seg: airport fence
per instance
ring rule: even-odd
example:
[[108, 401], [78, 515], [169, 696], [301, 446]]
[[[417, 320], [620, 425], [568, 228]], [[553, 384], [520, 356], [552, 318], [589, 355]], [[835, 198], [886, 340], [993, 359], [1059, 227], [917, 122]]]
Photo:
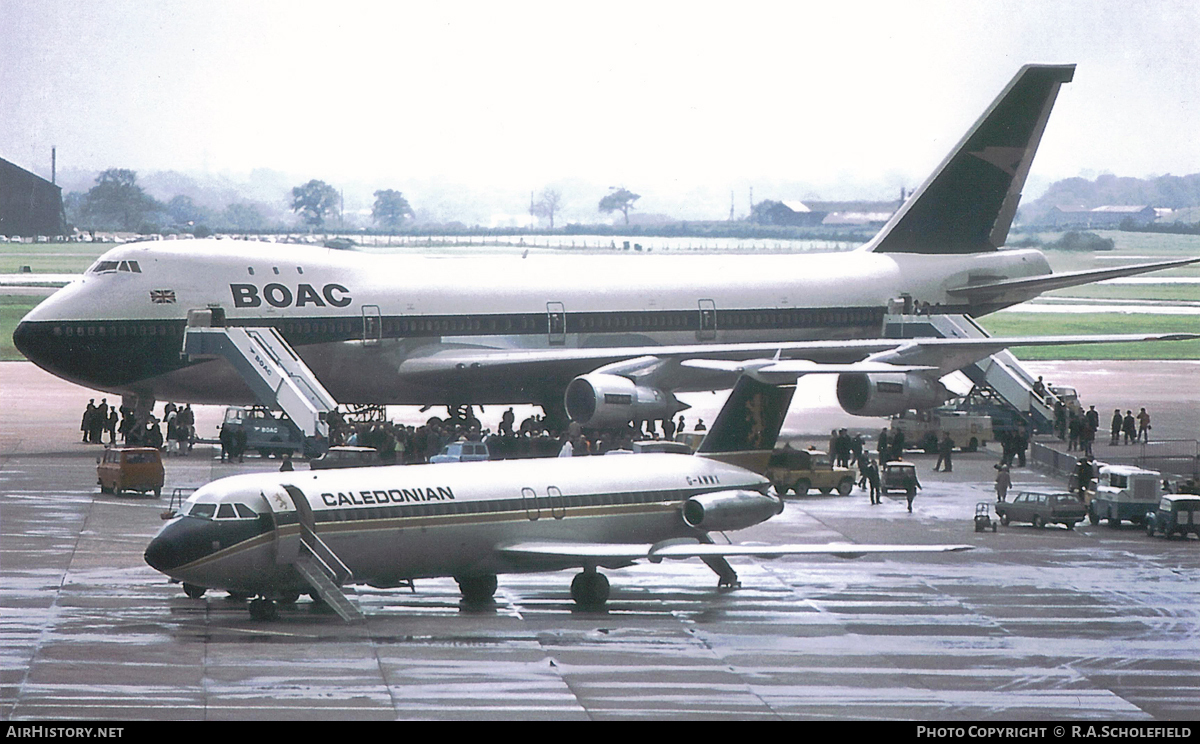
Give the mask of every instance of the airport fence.
[[[1102, 459], [1103, 464], [1135, 466], [1178, 478], [1200, 479], [1200, 441], [1180, 439], [1141, 443], [1139, 448], [1128, 455], [1107, 454]], [[1078, 461], [1077, 457], [1038, 442], [1030, 442], [1031, 459], [1034, 465], [1069, 478], [1074, 474]]]
[[1032, 465], [1069, 478], [1074, 475], [1079, 459], [1070, 454], [1057, 450], [1052, 447], [1035, 441], [1030, 441], [1030, 458]]

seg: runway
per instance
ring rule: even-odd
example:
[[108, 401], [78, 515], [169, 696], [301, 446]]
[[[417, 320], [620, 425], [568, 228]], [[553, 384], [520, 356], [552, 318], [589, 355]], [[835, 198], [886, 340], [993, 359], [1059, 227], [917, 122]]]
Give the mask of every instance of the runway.
[[[843, 719], [934, 720], [1193, 719], [1200, 702], [1200, 662], [1194, 652], [1200, 632], [1200, 541], [1150, 538], [1138, 529], [1001, 527], [997, 533], [974, 533], [971, 520], [976, 501], [990, 500], [993, 453], [956, 456], [954, 474], [931, 473], [932, 460], [916, 458], [924, 486], [910, 515], [900, 500], [871, 508], [865, 495], [795, 498], [776, 520], [730, 535], [735, 542], [970, 543], [971, 553], [856, 559], [819, 558], [733, 561], [743, 587], [718, 593], [715, 575], [700, 562], [668, 562], [608, 572], [614, 590], [606, 612], [576, 612], [568, 594], [571, 572], [501, 577], [495, 605], [482, 612], [463, 609], [453, 580], [417, 581], [416, 591], [361, 588], [350, 592], [368, 620], [352, 627], [303, 600], [271, 623], [251, 622], [245, 604], [217, 592], [193, 601], [141, 561], [167, 500], [102, 497], [95, 486], [95, 447], [75, 443], [79, 401], [63, 382], [25, 390], [19, 402], [5, 383], [3, 456], [0, 462], [0, 717], [11, 720], [73, 718], [199, 720], [234, 719]], [[167, 491], [235, 472], [275, 468], [272, 461], [223, 466], [199, 448], [191, 457], [167, 460]], [[1019, 469], [1013, 486], [1054, 484], [1040, 473]]]

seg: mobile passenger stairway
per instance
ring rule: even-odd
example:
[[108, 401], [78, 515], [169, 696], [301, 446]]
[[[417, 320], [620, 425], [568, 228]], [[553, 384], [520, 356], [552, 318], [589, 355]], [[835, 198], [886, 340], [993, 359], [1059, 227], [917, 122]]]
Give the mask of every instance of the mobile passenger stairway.
[[[1030, 414], [1035, 431], [1050, 431], [1055, 424], [1055, 396], [1049, 391], [1041, 396], [1034, 392], [1036, 377], [1030, 374], [1010, 352], [1006, 349], [960, 370], [975, 386], [975, 393], [999, 402], [1020, 414]], [[970, 316], [959, 314], [889, 314], [884, 317], [883, 336], [889, 338], [943, 337], [948, 338], [983, 338], [991, 336]]]
[[329, 433], [325, 415], [337, 408], [337, 403], [276, 329], [269, 327], [224, 327], [222, 318], [212, 310], [190, 310], [181, 353], [191, 359], [206, 359], [222, 357], [229, 361], [250, 388], [260, 403], [270, 408], [283, 410], [308, 438], [318, 436], [328, 438]]
[[[328, 425], [324, 416], [337, 408], [337, 403], [281, 335], [272, 327], [226, 327], [220, 314], [211, 310], [191, 310], [181, 352], [191, 359], [224, 358], [230, 362], [263, 405], [283, 410], [307, 437], [328, 437]], [[280, 564], [290, 564], [323, 601], [348, 623], [362, 621], [363, 615], [342, 590], [343, 585], [352, 580], [352, 574], [342, 561], [317, 535], [311, 508], [303, 494], [292, 486], [283, 485], [283, 493], [268, 495], [267, 501], [280, 523], [298, 522], [299, 532], [276, 530], [277, 560]]]

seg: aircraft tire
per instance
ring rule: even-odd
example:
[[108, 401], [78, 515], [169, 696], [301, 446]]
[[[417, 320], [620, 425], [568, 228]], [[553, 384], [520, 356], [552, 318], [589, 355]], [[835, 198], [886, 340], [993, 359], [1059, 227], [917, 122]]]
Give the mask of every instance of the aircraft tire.
[[573, 599], [579, 607], [586, 609], [596, 609], [602, 607], [608, 600], [610, 593], [610, 585], [608, 580], [604, 575], [594, 571], [584, 571], [577, 575], [571, 583], [571, 594]]
[[261, 598], [251, 600], [248, 607], [251, 618], [257, 621], [267, 621], [276, 619], [278, 615], [278, 610], [275, 602], [269, 599]]
[[497, 577], [493, 575], [485, 575], [481, 576], [475, 576], [456, 578], [464, 601], [470, 604], [482, 604], [492, 601], [498, 585]]

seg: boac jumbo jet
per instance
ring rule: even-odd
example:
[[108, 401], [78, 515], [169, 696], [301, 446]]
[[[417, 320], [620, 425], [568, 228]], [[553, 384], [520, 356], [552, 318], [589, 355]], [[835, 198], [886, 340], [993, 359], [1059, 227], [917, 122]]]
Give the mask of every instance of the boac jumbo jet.
[[762, 522], [783, 511], [783, 500], [772, 492], [762, 472], [782, 426], [799, 372], [761, 371], [778, 366], [772, 360], [759, 360], [740, 378], [695, 455], [657, 454], [455, 463], [241, 475], [220, 479], [197, 490], [147, 547], [144, 558], [152, 567], [183, 583], [187, 595], [198, 598], [210, 587], [256, 598], [249, 605], [255, 619], [275, 617], [277, 601], [292, 602], [303, 592], [328, 602], [347, 620], [362, 619], [361, 611], [339, 589], [347, 583], [396, 588], [419, 578], [453, 576], [467, 602], [490, 602], [497, 585], [497, 574], [583, 568], [571, 584], [571, 596], [583, 607], [601, 607], [609, 596], [609, 582], [597, 568], [620, 568], [641, 560], [701, 558], [719, 575], [719, 586], [736, 586], [738, 577], [724, 556], [836, 555], [844, 558], [882, 552], [939, 552], [969, 550], [969, 545], [863, 545], [849, 544], [744, 546], [712, 543], [709, 532], [739, 530]]
[[290, 344], [333, 397], [343, 403], [442, 405], [533, 403], [593, 427], [669, 417], [682, 408], [675, 392], [728, 388], [738, 369], [704, 359], [737, 360], [782, 354], [784, 359], [843, 364], [867, 359], [935, 368], [924, 372], [845, 373], [838, 380], [839, 401], [851, 414], [882, 415], [936, 405], [948, 395], [938, 378], [1011, 345], [1151, 339], [1145, 336], [1013, 339], [880, 339], [884, 316], [900, 297], [946, 312], [978, 316], [1034, 298], [1043, 291], [1188, 264], [1194, 259], [1054, 274], [1039, 250], [1001, 250], [1059, 87], [1073, 77], [1074, 66], [1024, 66], [952, 152], [868, 244], [852, 252], [774, 256], [628, 257], [609, 256], [427, 258], [357, 254], [319, 248], [207, 240], [126, 244], [104, 254], [83, 276], [40, 304], [20, 322], [13, 337], [18, 350], [41, 367], [75, 383], [133, 398], [143, 410], [156, 399], [198, 403], [252, 403], [253, 395], [228, 361], [182, 358], [180, 351], [189, 310], [208, 310], [225, 326], [272, 327]]

